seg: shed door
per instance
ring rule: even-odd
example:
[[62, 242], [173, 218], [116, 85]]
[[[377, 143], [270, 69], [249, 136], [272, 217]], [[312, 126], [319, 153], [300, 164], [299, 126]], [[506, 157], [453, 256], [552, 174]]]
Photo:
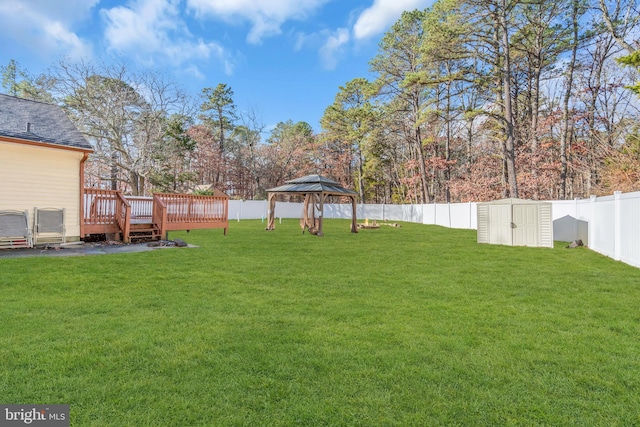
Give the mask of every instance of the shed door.
[[490, 234], [489, 243], [495, 244], [512, 245], [511, 213], [511, 205], [489, 205], [489, 232]]
[[538, 246], [538, 205], [513, 205], [513, 220], [514, 224], [513, 235], [513, 245], [520, 246]]

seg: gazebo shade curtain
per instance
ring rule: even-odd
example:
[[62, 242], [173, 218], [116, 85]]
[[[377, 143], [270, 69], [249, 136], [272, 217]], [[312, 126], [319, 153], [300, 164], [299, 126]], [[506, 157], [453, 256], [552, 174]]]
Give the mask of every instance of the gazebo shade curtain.
[[[357, 233], [356, 204], [357, 193], [343, 187], [338, 183], [325, 177], [318, 175], [308, 175], [292, 180], [286, 181], [284, 185], [272, 188], [267, 190], [269, 207], [268, 210], [268, 219], [267, 230], [271, 230], [275, 229], [275, 213], [276, 195], [281, 194], [298, 195], [304, 198], [303, 218], [302, 227], [315, 227], [318, 236], [323, 236], [323, 231], [322, 226], [324, 205], [329, 197], [333, 196], [338, 197], [350, 197], [352, 204], [352, 217], [351, 232]], [[318, 206], [318, 218], [316, 222], [315, 216], [316, 202]], [[311, 218], [309, 218], [309, 209], [312, 208]]]

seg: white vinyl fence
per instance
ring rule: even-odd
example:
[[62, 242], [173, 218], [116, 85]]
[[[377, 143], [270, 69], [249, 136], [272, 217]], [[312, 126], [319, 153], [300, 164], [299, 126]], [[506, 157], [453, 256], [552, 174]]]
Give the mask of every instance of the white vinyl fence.
[[[580, 239], [593, 250], [612, 258], [640, 268], [640, 192], [628, 193], [615, 192], [613, 196], [599, 197], [593, 196], [589, 199], [579, 199], [568, 201], [552, 201], [554, 240], [569, 242]], [[412, 205], [398, 205], [376, 204], [358, 205], [357, 218], [381, 221], [398, 221], [437, 225], [450, 228], [477, 229], [477, 215], [476, 202], [463, 203]], [[267, 220], [267, 201], [252, 201], [230, 200], [229, 205], [229, 220], [256, 219]], [[301, 218], [303, 203], [291, 203], [277, 202], [275, 216], [279, 218]], [[351, 204], [327, 204], [325, 208], [325, 218], [351, 218]]]

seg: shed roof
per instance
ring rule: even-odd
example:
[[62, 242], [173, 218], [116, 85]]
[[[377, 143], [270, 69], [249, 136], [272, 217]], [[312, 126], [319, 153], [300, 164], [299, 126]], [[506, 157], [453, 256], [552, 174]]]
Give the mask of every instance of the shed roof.
[[313, 174], [287, 181], [283, 185], [266, 190], [268, 193], [323, 193], [333, 195], [357, 196], [356, 192], [343, 187], [337, 182], [317, 174]]
[[66, 115], [62, 108], [56, 105], [23, 99], [7, 95], [0, 94], [0, 136], [22, 139], [54, 146], [70, 147], [86, 151], [93, 151], [92, 147]]
[[533, 204], [548, 204], [552, 203], [548, 201], [532, 200], [526, 199], [510, 198], [501, 199], [492, 201], [479, 203], [479, 204], [492, 205], [512, 205]]

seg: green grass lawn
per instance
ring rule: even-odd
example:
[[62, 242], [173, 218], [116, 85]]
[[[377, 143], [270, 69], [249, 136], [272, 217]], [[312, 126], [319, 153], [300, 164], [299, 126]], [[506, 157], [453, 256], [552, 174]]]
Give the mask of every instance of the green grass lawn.
[[173, 234], [200, 248], [156, 250], [152, 252], [95, 256], [0, 259], [0, 403], [70, 404], [72, 426], [355, 426], [563, 426], [640, 426], [640, 271], [585, 249], [516, 248], [475, 244], [476, 232], [413, 224], [349, 233], [349, 220], [325, 220], [325, 237], [302, 235], [296, 220], [285, 220], [269, 233], [260, 221], [233, 222], [226, 237], [220, 229]]

